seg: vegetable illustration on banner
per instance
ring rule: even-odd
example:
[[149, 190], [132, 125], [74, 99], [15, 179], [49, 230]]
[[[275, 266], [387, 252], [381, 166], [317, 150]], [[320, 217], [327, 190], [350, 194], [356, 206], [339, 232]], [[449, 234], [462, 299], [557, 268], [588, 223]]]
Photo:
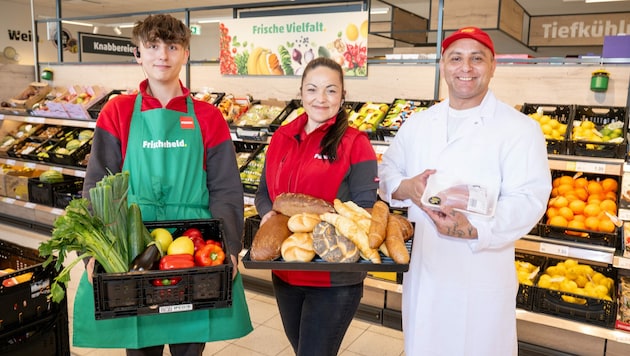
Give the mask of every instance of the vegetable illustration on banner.
[[340, 64], [347, 76], [367, 76], [368, 12], [329, 13], [315, 18], [319, 20], [313, 20], [313, 15], [285, 16], [276, 16], [261, 18], [246, 18], [227, 20], [220, 24], [220, 72], [225, 75], [301, 75], [308, 62], [317, 57], [328, 57]]

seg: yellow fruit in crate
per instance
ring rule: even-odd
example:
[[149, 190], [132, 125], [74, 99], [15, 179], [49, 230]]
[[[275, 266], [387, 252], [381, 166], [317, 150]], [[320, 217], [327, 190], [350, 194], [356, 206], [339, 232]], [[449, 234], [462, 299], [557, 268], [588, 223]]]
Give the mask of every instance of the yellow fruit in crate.
[[186, 236], [180, 236], [173, 241], [169, 246], [167, 252], [168, 255], [181, 254], [185, 254], [194, 255], [194, 245], [193, 240]]

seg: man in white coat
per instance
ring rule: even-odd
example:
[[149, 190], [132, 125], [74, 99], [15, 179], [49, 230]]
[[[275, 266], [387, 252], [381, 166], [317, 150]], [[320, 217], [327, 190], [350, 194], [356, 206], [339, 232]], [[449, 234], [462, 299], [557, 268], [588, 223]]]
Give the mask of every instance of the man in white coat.
[[544, 214], [551, 189], [551, 176], [548, 164], [545, 140], [537, 122], [497, 99], [488, 87], [496, 67], [494, 45], [488, 34], [478, 28], [468, 27], [459, 30], [444, 40], [440, 65], [441, 74], [448, 86], [449, 98], [409, 118], [399, 130], [384, 155], [379, 170], [381, 198], [395, 206], [408, 206], [408, 216], [416, 227], [409, 271], [403, 278], [403, 301], [402, 308], [406, 355], [493, 356], [517, 355], [516, 314], [516, 296], [518, 285], [514, 263], [514, 242], [529, 232]]

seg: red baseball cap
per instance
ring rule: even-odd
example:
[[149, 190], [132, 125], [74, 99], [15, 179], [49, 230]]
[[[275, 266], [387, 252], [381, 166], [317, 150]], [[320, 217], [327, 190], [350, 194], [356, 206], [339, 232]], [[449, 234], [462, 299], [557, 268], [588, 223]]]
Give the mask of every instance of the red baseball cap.
[[454, 42], [460, 39], [468, 38], [473, 39], [479, 42], [484, 45], [491, 50], [492, 54], [495, 55], [494, 47], [493, 42], [489, 35], [485, 32], [479, 28], [475, 27], [463, 27], [458, 30], [443, 40], [442, 45], [442, 53]]

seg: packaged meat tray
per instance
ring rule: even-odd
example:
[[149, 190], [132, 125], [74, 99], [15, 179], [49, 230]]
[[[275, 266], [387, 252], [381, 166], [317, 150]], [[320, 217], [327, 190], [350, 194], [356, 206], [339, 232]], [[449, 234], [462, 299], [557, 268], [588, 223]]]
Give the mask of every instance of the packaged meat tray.
[[494, 216], [495, 209], [498, 198], [498, 188], [481, 185], [471, 182], [466, 182], [437, 173], [432, 175], [428, 178], [427, 185], [421, 200], [425, 205], [438, 209], [445, 205], [467, 214], [471, 214], [487, 218]]

